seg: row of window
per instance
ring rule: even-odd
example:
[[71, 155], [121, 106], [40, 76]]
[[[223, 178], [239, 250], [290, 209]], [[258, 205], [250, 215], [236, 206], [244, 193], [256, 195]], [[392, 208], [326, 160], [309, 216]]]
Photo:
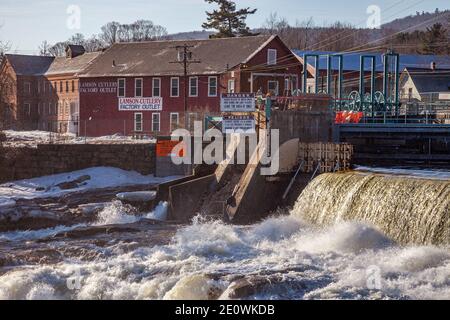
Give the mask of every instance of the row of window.
[[[77, 112], [76, 103], [72, 102], [70, 104], [67, 100], [66, 102], [51, 103], [50, 101], [47, 105], [47, 103], [41, 103], [39, 102], [37, 106], [37, 111], [38, 115], [58, 115], [56, 114], [65, 115], [69, 115], [69, 111], [72, 115], [75, 112]], [[26, 115], [30, 116], [31, 114], [31, 104], [29, 103], [24, 103], [24, 110]]]
[[[51, 93], [54, 91], [55, 93], [60, 92], [67, 92], [65, 93], [71, 92], [75, 92], [76, 88], [75, 81], [73, 80], [71, 81], [59, 81], [50, 82], [40, 81], [37, 82], [37, 92], [40, 93], [47, 93], [45, 92]], [[29, 94], [33, 93], [32, 92], [32, 86], [31, 82], [24, 82], [24, 93]]]
[[[134, 131], [138, 132], [142, 132], [145, 131], [144, 128], [144, 117], [143, 113], [137, 112], [139, 113], [134, 113]], [[161, 114], [159, 113], [152, 113], [151, 131], [154, 132], [160, 132], [161, 130]], [[173, 131], [179, 128], [179, 113], [175, 112], [171, 112], [173, 113], [170, 113], [170, 130]]]
[[[218, 93], [218, 78], [215, 76], [209, 76], [208, 79], [208, 97], [217, 97]], [[180, 77], [170, 77], [170, 97], [180, 97]], [[189, 97], [198, 97], [199, 91], [199, 81], [198, 77], [189, 77]], [[152, 97], [161, 97], [162, 87], [161, 78], [152, 78]], [[134, 97], [143, 97], [143, 78], [137, 78], [133, 80], [135, 81], [134, 90]], [[126, 97], [126, 79], [121, 77], [118, 81], [118, 92], [117, 90], [118, 97]]]

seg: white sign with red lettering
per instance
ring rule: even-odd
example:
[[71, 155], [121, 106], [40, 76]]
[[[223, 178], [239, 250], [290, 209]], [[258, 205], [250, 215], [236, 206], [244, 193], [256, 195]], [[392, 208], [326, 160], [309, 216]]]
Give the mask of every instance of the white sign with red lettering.
[[149, 97], [147, 98], [119, 98], [119, 111], [162, 111], [163, 105], [163, 97]]

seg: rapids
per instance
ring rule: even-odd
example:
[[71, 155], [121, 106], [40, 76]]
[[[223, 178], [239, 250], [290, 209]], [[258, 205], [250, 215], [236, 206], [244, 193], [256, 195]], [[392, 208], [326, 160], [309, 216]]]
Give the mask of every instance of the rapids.
[[[448, 230], [448, 180], [439, 182], [421, 178], [422, 185], [415, 178], [369, 173], [347, 173], [319, 176], [303, 193], [292, 210], [284, 210], [262, 222], [249, 226], [236, 226], [198, 216], [188, 226], [148, 219], [164, 220], [167, 213], [167, 204], [163, 203], [152, 213], [137, 213], [131, 208], [114, 200], [98, 212], [96, 220], [85, 224], [30, 231], [22, 230], [0, 234], [0, 299], [450, 299], [450, 246], [445, 240]], [[394, 195], [405, 197], [396, 201], [387, 198]]]

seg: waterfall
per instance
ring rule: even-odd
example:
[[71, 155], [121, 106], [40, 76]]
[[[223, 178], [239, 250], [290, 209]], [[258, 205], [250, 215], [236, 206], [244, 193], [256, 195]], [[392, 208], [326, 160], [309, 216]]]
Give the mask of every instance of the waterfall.
[[303, 217], [307, 221], [321, 225], [329, 225], [343, 221], [358, 221], [371, 223], [392, 239], [402, 244], [429, 244], [446, 245], [450, 244], [450, 180], [437, 180], [395, 175], [384, 175], [375, 173], [345, 172], [346, 173], [323, 174], [312, 181], [299, 197], [291, 214]]

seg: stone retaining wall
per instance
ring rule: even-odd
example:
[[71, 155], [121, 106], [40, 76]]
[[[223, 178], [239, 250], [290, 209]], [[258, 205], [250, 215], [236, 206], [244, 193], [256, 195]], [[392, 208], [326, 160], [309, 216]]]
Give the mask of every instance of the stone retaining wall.
[[77, 145], [73, 144], [67, 145], [56, 144], [40, 145], [36, 148], [24, 147], [14, 148], [8, 147], [0, 148], [0, 182], [10, 181], [30, 178], [78, 170], [93, 167], [104, 166], [120, 168], [126, 170], [133, 170], [146, 175], [155, 173], [155, 144], [83, 144]]

